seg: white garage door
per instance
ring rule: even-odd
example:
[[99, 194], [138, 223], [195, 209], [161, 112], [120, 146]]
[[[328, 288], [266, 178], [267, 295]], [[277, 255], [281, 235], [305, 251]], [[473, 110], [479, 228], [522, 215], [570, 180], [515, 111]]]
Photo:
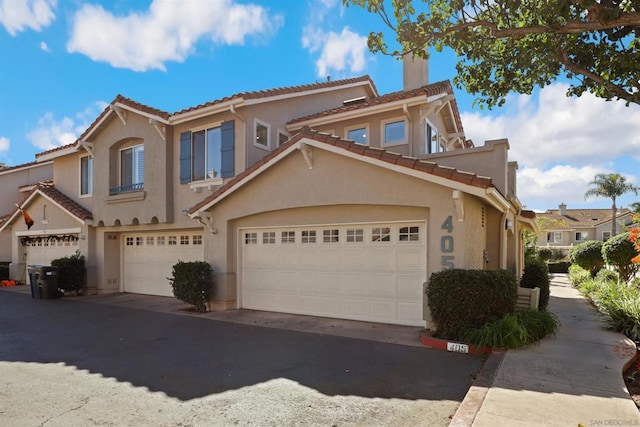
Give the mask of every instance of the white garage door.
[[176, 232], [172, 233], [146, 233], [128, 234], [123, 237], [124, 247], [124, 292], [166, 296], [173, 296], [171, 285], [167, 278], [171, 276], [173, 265], [180, 261], [203, 261], [203, 254], [202, 233]]
[[[70, 256], [76, 253], [78, 249], [78, 241], [50, 239], [43, 238], [39, 239], [35, 239], [26, 243], [27, 255], [27, 267], [34, 265], [42, 265], [47, 266], [51, 265], [51, 261], [55, 259]], [[27, 274], [27, 280], [29, 280], [29, 275]]]
[[260, 229], [243, 229], [240, 234], [242, 251], [241, 304], [243, 308], [408, 325], [423, 326], [423, 284], [426, 280], [426, 227], [424, 222], [413, 223], [359, 224], [311, 227], [295, 227]]

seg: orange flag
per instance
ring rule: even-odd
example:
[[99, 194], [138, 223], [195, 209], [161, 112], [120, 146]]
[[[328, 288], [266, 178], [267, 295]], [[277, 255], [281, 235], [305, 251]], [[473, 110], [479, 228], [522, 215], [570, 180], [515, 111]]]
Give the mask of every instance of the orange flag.
[[33, 226], [34, 222], [32, 218], [28, 215], [28, 213], [21, 208], [16, 204], [16, 205], [20, 211], [23, 215], [25, 222], [26, 225], [28, 230]]

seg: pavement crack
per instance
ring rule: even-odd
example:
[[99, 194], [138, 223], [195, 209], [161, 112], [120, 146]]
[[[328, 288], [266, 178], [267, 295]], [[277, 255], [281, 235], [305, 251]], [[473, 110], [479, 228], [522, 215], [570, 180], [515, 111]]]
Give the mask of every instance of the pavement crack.
[[56, 419], [65, 415], [81, 409], [87, 405], [90, 399], [90, 398], [87, 397], [85, 398], [80, 399], [81, 404], [75, 407], [69, 409], [61, 413], [51, 417], [44, 421], [39, 425], [39, 427], [43, 427], [51, 421]]

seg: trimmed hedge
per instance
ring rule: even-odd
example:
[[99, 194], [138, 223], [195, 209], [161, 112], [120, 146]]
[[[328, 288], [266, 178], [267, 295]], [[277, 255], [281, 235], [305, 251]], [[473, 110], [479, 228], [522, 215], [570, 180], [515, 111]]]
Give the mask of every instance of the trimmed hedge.
[[213, 283], [212, 278], [212, 270], [209, 263], [200, 261], [190, 262], [177, 261], [179, 262], [172, 267], [172, 277], [168, 278], [172, 287], [174, 296], [178, 299], [194, 306], [195, 310], [202, 312], [206, 311], [206, 304], [209, 300], [212, 292]]
[[602, 254], [602, 248], [603, 244], [601, 241], [591, 240], [576, 245], [570, 252], [570, 259], [571, 263], [577, 265], [590, 272], [591, 276], [594, 278], [598, 271], [604, 267], [605, 263]]
[[452, 269], [434, 273], [430, 277], [427, 291], [428, 303], [432, 319], [436, 326], [438, 335], [447, 339], [462, 339], [467, 331], [480, 328], [486, 323], [500, 319], [505, 315], [514, 313], [517, 297], [517, 278], [511, 271], [503, 270], [488, 271], [482, 270], [472, 270]]
[[528, 262], [525, 266], [523, 275], [520, 281], [520, 287], [531, 289], [538, 287], [540, 289], [539, 310], [546, 310], [549, 302], [550, 290], [550, 286], [549, 271], [546, 263], [541, 260], [533, 260]]
[[548, 265], [549, 273], [568, 273], [571, 263], [566, 261], [560, 261], [558, 262], [549, 262]]
[[68, 292], [76, 292], [80, 291], [84, 288], [86, 280], [86, 274], [85, 257], [78, 251], [73, 255], [56, 259], [51, 261], [51, 266], [58, 267], [58, 288]]
[[609, 265], [613, 266], [622, 281], [627, 282], [633, 277], [638, 270], [639, 266], [631, 262], [631, 259], [639, 255], [634, 245], [630, 239], [630, 232], [625, 232], [612, 237], [605, 242], [602, 246], [602, 255], [605, 262]]

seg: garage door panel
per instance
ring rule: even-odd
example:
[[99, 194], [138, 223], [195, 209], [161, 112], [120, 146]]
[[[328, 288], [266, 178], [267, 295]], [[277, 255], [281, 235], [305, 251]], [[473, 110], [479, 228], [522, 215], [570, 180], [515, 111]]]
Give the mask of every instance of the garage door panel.
[[394, 275], [375, 275], [371, 277], [372, 281], [371, 292], [371, 296], [374, 298], [385, 298], [394, 299], [396, 296], [396, 279]]
[[168, 279], [171, 275], [173, 266], [179, 261], [187, 262], [203, 260], [202, 235], [197, 232], [176, 231], [163, 233], [139, 233], [124, 235], [122, 240], [124, 244], [123, 257], [123, 284], [125, 292], [167, 296], [173, 296], [172, 288]]
[[[241, 306], [249, 308], [333, 317], [422, 326], [423, 284], [426, 280], [426, 223], [412, 223], [339, 225], [320, 227], [285, 227], [241, 232]], [[249, 233], [257, 235], [258, 240], [248, 241], [244, 238]], [[264, 235], [276, 237], [267, 244], [262, 240]]]

